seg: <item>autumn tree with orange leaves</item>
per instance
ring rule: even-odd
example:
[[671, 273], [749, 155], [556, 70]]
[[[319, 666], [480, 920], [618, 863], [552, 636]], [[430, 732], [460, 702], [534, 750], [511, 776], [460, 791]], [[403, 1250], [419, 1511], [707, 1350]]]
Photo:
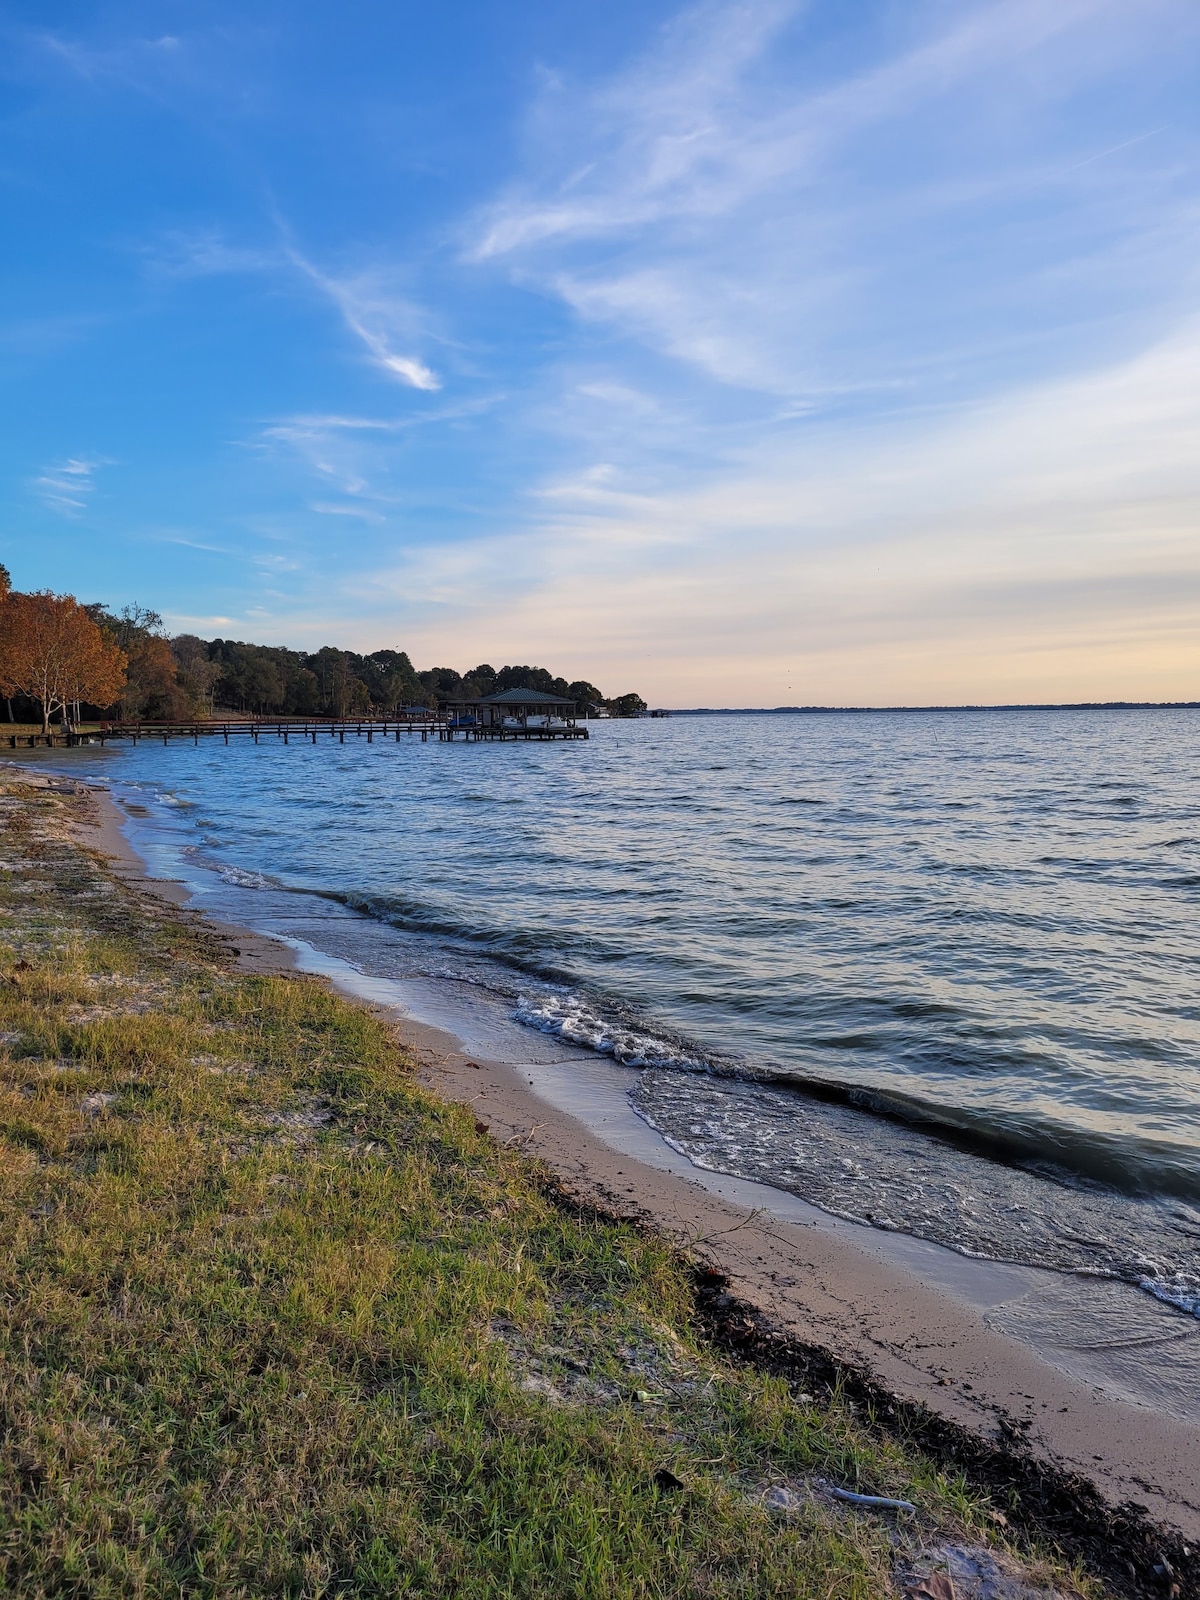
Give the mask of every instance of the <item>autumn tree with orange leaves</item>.
[[126, 681], [126, 653], [105, 638], [99, 627], [73, 597], [44, 592], [7, 594], [0, 602], [0, 692], [6, 696], [22, 694], [42, 704], [43, 732], [49, 732], [52, 716], [80, 701], [105, 707], [117, 699]]

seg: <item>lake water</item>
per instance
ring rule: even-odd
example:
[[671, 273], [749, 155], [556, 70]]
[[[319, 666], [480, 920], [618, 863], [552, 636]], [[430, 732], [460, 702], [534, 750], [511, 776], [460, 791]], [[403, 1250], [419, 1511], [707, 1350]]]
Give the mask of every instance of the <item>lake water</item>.
[[229, 891], [226, 913], [297, 936], [360, 966], [459, 989], [547, 1038], [586, 1046], [627, 1064], [634, 1108], [697, 1165], [784, 1187], [834, 1213], [939, 1242], [967, 1254], [1125, 1279], [1186, 1313], [1200, 1314], [1200, 807], [1196, 779], [1200, 713], [1184, 710], [711, 716], [594, 725], [587, 744], [388, 742], [143, 745], [73, 752], [70, 770], [103, 778], [152, 821], [162, 850]]

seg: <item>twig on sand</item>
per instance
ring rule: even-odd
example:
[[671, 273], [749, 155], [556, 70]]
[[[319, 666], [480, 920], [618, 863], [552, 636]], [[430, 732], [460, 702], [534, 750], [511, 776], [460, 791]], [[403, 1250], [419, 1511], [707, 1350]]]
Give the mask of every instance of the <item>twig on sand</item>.
[[539, 1123], [533, 1123], [526, 1131], [518, 1130], [506, 1139], [500, 1141], [503, 1146], [520, 1148], [529, 1145], [545, 1124]]
[[715, 1240], [738, 1232], [743, 1229], [756, 1226], [762, 1218], [770, 1215], [766, 1207], [757, 1207], [752, 1209], [742, 1220], [727, 1228], [714, 1231], [703, 1235], [697, 1234], [687, 1240], [688, 1246], [694, 1248], [707, 1244]]

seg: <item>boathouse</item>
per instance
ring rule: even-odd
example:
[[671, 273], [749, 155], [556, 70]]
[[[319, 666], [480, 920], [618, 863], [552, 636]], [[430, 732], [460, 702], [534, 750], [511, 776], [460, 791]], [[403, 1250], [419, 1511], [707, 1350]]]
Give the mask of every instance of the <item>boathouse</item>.
[[473, 704], [482, 726], [498, 728], [559, 730], [574, 727], [577, 714], [576, 702], [546, 692], [522, 688], [514, 688], [482, 698]]

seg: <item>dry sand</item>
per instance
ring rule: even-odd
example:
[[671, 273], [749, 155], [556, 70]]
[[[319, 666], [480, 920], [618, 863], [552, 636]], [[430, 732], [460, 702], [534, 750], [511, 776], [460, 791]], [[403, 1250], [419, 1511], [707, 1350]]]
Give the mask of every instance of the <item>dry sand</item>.
[[[514, 1142], [552, 1167], [575, 1198], [634, 1217], [686, 1243], [728, 1278], [730, 1292], [760, 1310], [784, 1333], [870, 1375], [886, 1391], [992, 1440], [1019, 1438], [1037, 1460], [1088, 1479], [1110, 1505], [1133, 1502], [1186, 1538], [1200, 1540], [1200, 1426], [1103, 1394], [1092, 1384], [1069, 1375], [987, 1324], [982, 1307], [969, 1304], [888, 1264], [829, 1227], [765, 1218], [706, 1187], [700, 1177], [662, 1170], [612, 1149], [580, 1120], [535, 1094], [523, 1069], [466, 1055], [455, 1036], [396, 1014], [396, 1027], [419, 1061], [422, 1078], [436, 1093], [470, 1104], [497, 1139]], [[121, 813], [106, 793], [96, 790], [98, 826], [83, 841], [110, 856], [116, 872], [181, 906], [188, 897], [183, 885], [149, 877], [121, 831]], [[279, 973], [296, 969], [290, 948], [247, 929], [220, 924], [242, 970]]]

